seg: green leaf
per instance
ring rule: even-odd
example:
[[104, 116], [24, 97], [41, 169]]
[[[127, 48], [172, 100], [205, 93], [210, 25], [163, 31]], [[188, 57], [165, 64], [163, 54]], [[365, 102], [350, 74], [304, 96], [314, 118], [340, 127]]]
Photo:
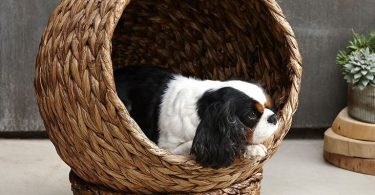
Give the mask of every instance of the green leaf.
[[357, 33], [353, 32], [353, 41], [350, 41], [349, 44], [347, 48], [353, 51], [353, 52], [368, 47], [368, 40], [363, 36]]
[[352, 69], [351, 70], [350, 72], [352, 73], [356, 73], [360, 71], [361, 69], [358, 67], [356, 67]]
[[366, 70], [362, 70], [360, 71], [362, 75], [365, 75], [369, 72]]
[[344, 78], [346, 80], [349, 82], [350, 82], [354, 79], [349, 75], [345, 75]]
[[353, 65], [348, 63], [348, 64], [343, 65], [344, 68], [348, 69], [352, 69], [353, 67]]
[[349, 55], [345, 52], [340, 50], [337, 55], [336, 58], [336, 63], [340, 65], [343, 65], [348, 63], [350, 59]]
[[370, 74], [366, 75], [366, 77], [367, 79], [372, 81], [373, 79], [374, 81], [374, 75], [373, 74]]
[[367, 59], [367, 60], [371, 61], [375, 61], [375, 54], [371, 54]]
[[361, 80], [361, 84], [364, 86], [367, 86], [369, 82], [369, 80]]
[[358, 73], [354, 75], [354, 80], [358, 79], [362, 77], [361, 73]]

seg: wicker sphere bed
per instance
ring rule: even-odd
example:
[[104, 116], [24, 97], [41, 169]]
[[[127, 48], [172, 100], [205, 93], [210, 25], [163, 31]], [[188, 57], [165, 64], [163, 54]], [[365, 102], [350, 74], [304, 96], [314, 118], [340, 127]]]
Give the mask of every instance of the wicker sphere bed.
[[[39, 109], [49, 136], [60, 156], [72, 169], [71, 177], [72, 187], [75, 194], [105, 194], [138, 193], [148, 194], [157, 193], [194, 193], [233, 194], [238, 193], [259, 194], [262, 166], [269, 157], [273, 155], [290, 127], [293, 114], [296, 110], [301, 76], [301, 59], [293, 32], [275, 0], [132, 0], [61, 0], [60, 4], [53, 13], [43, 35], [37, 59], [35, 85]], [[222, 80], [234, 77], [244, 80], [253, 79], [260, 82], [272, 96], [276, 106], [281, 125], [275, 136], [266, 143], [268, 155], [261, 161], [239, 160], [229, 167], [220, 169], [202, 168], [190, 157], [172, 155], [167, 151], [160, 149], [144, 135], [138, 125], [130, 116], [117, 95], [113, 75], [113, 69], [132, 64], [153, 64], [166, 67], [180, 73], [206, 79], [217, 79]]]

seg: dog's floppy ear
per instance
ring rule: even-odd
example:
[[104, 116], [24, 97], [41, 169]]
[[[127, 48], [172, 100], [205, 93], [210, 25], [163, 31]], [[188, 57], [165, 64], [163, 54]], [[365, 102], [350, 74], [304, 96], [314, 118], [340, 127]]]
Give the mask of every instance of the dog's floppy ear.
[[201, 165], [205, 167], [219, 168], [228, 166], [233, 162], [235, 158], [243, 149], [244, 136], [240, 128], [242, 128], [242, 124], [233, 112], [233, 108], [230, 101], [225, 102], [221, 101], [214, 101], [210, 103], [206, 102], [208, 105], [201, 105], [200, 112], [201, 121], [198, 127], [192, 144], [191, 153], [196, 156], [196, 161]]

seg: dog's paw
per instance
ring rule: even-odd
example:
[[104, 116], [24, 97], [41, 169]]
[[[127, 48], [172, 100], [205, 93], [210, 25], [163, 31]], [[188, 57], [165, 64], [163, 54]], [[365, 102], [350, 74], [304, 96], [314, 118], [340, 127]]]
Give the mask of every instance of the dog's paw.
[[249, 158], [249, 159], [258, 161], [264, 157], [266, 156], [267, 152], [267, 148], [262, 144], [259, 144], [255, 145], [251, 145], [247, 146], [247, 149], [244, 155], [245, 158]]

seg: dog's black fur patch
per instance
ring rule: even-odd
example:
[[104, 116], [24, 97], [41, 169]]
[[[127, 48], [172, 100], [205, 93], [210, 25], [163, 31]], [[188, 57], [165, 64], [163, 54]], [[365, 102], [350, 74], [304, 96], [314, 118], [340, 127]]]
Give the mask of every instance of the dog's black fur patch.
[[157, 145], [159, 136], [158, 125], [159, 114], [162, 95], [163, 95], [168, 83], [173, 77], [173, 73], [166, 69], [153, 66], [129, 66], [116, 70], [114, 74], [117, 92], [118, 95], [125, 105], [131, 116], [137, 123], [144, 132], [147, 137]]
[[[229, 166], [239, 154], [243, 154], [248, 144], [246, 138], [246, 134], [249, 129], [254, 128], [262, 114], [257, 110], [255, 106], [257, 102], [242, 92], [231, 87], [226, 87], [216, 90], [206, 92], [199, 100], [197, 104], [198, 114], [201, 120], [192, 144], [191, 153], [196, 156], [196, 161], [203, 166], [217, 168]], [[254, 116], [254, 118], [249, 118], [250, 114]]]

